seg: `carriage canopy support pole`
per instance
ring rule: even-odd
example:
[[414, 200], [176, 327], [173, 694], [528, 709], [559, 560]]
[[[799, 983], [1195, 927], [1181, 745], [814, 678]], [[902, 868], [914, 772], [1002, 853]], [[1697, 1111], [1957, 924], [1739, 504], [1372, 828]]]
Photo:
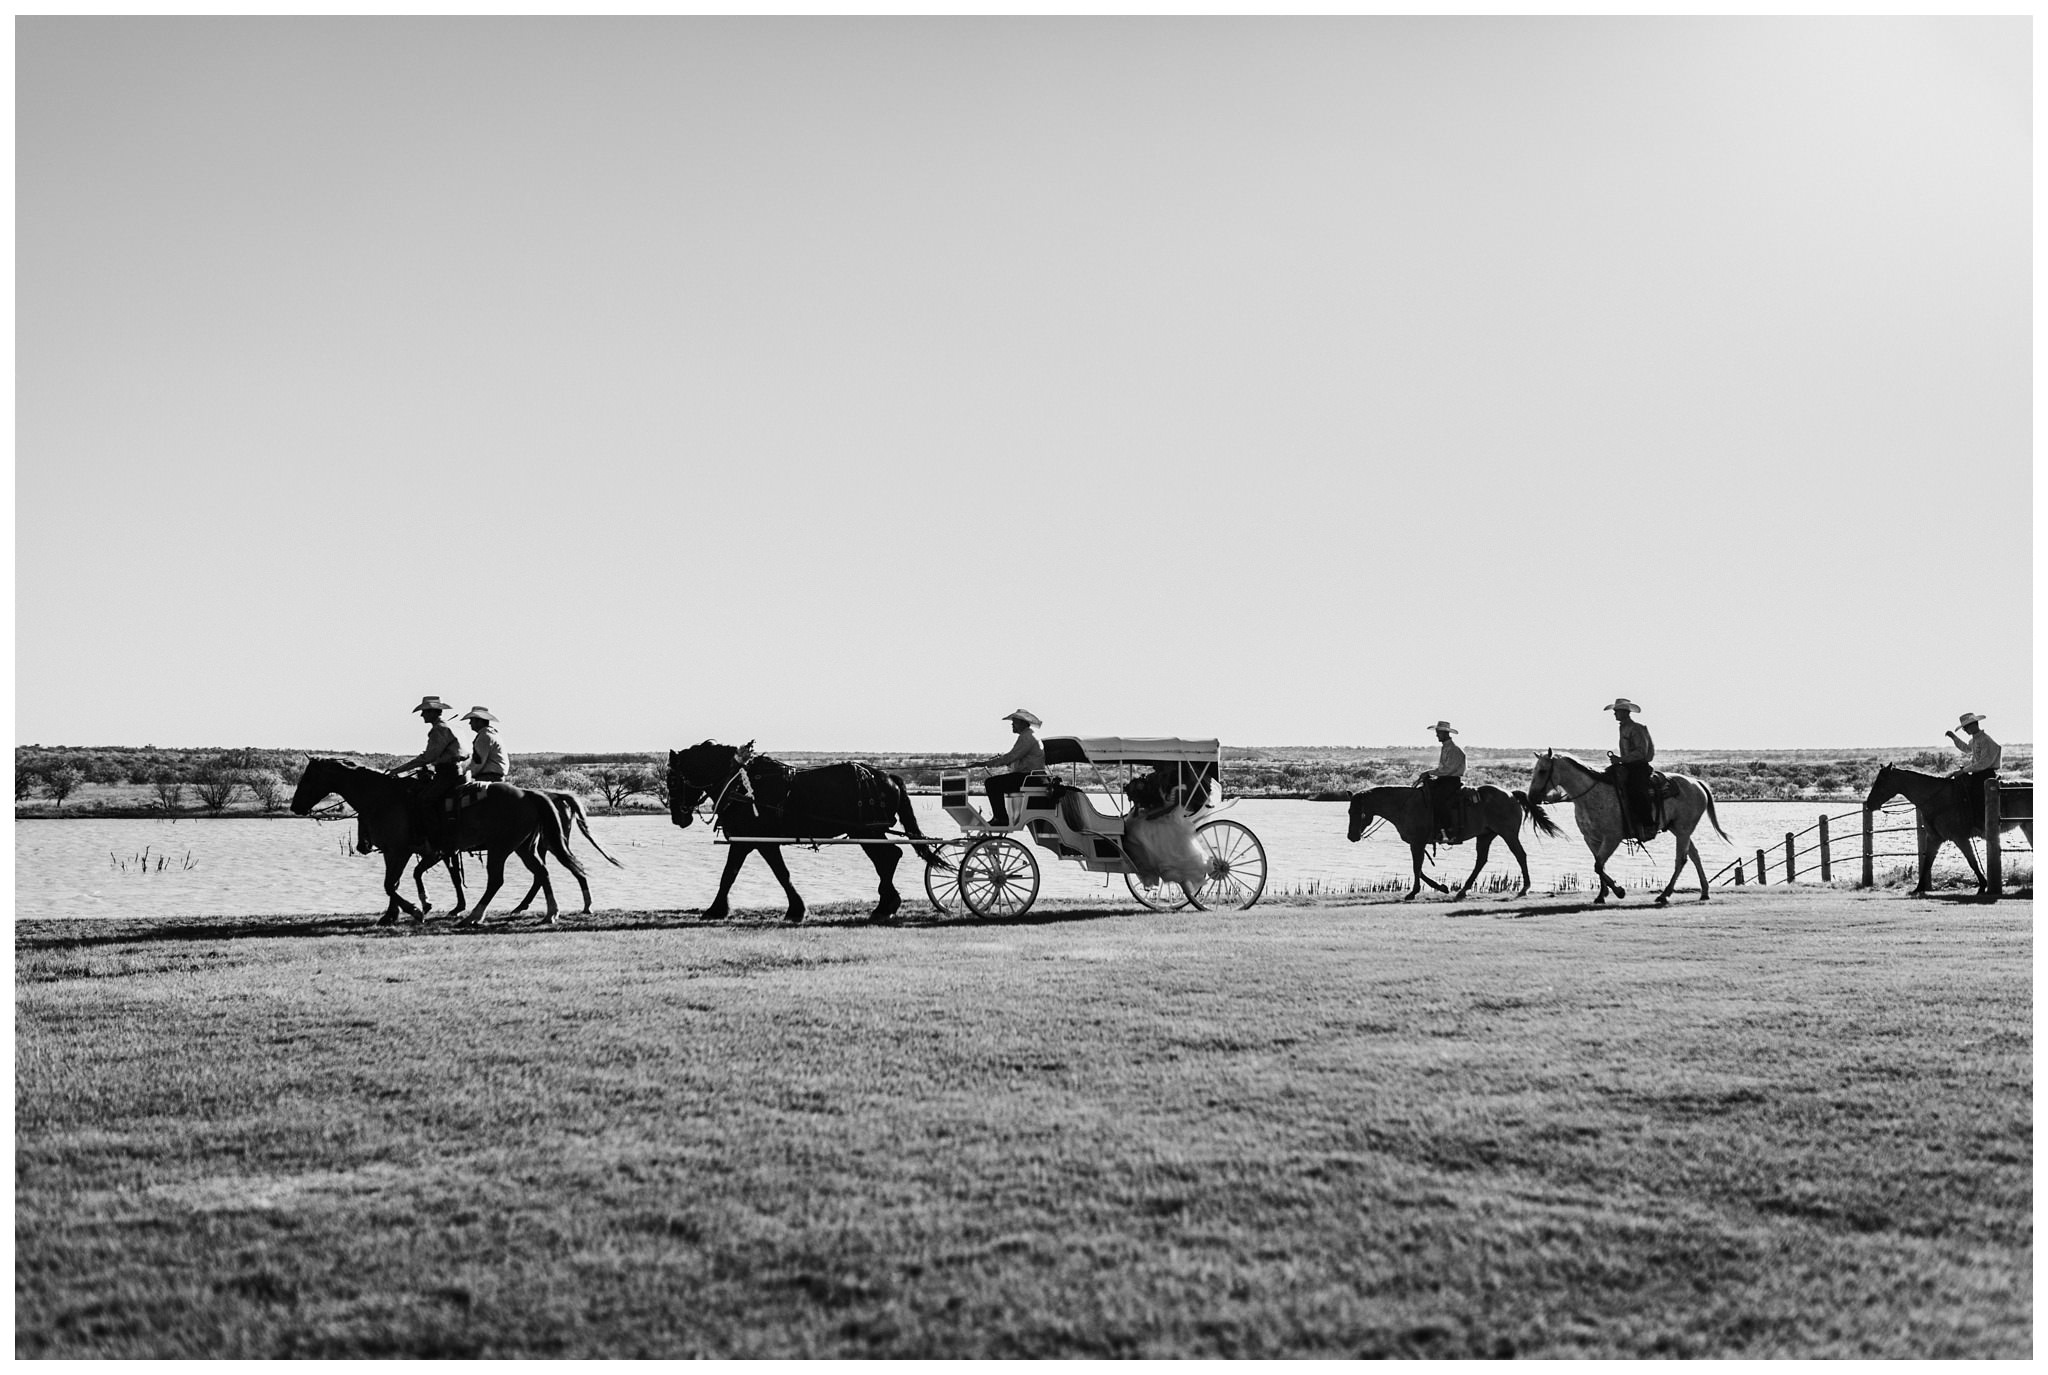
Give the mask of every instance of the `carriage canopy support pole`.
[[1820, 875], [1823, 882], [1831, 882], [1831, 859], [1829, 821], [1825, 815], [1821, 815], [1818, 822], [1819, 840]]
[[1862, 838], [1861, 886], [1865, 888], [1874, 888], [1874, 812], [1866, 808], [1862, 814], [1861, 834]]
[[1996, 902], [1999, 898], [2002, 885], [2001, 804], [1998, 780], [1994, 777], [1985, 780], [1984, 793], [1985, 874], [1987, 883], [1986, 901]]

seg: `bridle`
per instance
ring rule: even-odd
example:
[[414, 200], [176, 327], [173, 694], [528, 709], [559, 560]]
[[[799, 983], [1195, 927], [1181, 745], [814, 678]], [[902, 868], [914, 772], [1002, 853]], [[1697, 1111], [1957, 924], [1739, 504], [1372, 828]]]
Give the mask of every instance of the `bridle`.
[[[1546, 764], [1550, 774], [1549, 785], [1540, 791], [1547, 792], [1554, 788], [1562, 795], [1562, 801], [1575, 802], [1587, 796], [1604, 781], [1599, 775], [1589, 773], [1589, 779], [1586, 787], [1577, 795], [1564, 794], [1563, 785], [1556, 780], [1555, 754], [1546, 755]], [[1542, 798], [1538, 797], [1532, 800], [1540, 802]]]

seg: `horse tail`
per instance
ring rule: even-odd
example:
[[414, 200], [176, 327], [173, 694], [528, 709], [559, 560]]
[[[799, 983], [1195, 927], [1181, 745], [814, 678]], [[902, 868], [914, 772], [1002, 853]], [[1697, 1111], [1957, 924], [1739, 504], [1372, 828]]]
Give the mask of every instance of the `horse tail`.
[[[917, 823], [906, 784], [901, 776], [890, 774], [887, 776], [893, 795], [893, 809], [895, 818], [902, 827], [906, 835], [916, 840], [924, 839]], [[949, 869], [953, 867], [938, 851], [927, 845], [917, 844], [911, 847], [919, 858], [929, 866]]]
[[1732, 843], [1719, 822], [1715, 807], [1715, 801], [1711, 789], [1704, 781], [1695, 779], [1706, 799], [1706, 813], [1715, 830], [1725, 842]]
[[1562, 833], [1560, 828], [1552, 821], [1541, 803], [1532, 801], [1525, 792], [1518, 790], [1511, 794], [1512, 798], [1529, 818], [1533, 829], [1541, 836], [1547, 839], [1559, 837]]
[[552, 795], [560, 809], [562, 829], [566, 838], [569, 833], [569, 827], [572, 819], [585, 838], [598, 853], [615, 867], [623, 868], [622, 863], [605, 851], [588, 828], [587, 815], [578, 797], [572, 792], [562, 791]]

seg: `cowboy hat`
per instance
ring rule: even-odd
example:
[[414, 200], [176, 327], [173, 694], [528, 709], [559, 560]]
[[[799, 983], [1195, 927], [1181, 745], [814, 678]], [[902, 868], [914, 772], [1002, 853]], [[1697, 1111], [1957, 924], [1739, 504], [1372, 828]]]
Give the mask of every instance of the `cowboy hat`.
[[436, 695], [427, 695], [412, 711], [418, 713], [423, 713], [429, 710], [436, 710], [445, 714], [454, 712], [451, 704], [444, 702]]
[[1459, 733], [1456, 729], [1452, 727], [1446, 721], [1440, 720], [1431, 728], [1434, 731], [1439, 731], [1454, 734]]
[[1006, 715], [1000, 719], [1011, 720], [1021, 720], [1031, 726], [1037, 726], [1042, 724], [1042, 720], [1029, 711], [1020, 708]]
[[487, 722], [494, 722], [499, 719], [486, 708], [481, 706], [477, 706], [470, 709], [461, 719], [468, 720], [481, 720]]
[[1605, 711], [1626, 710], [1632, 712], [1638, 712], [1642, 710], [1638, 705], [1625, 698], [1618, 697], [1611, 705], [1601, 708]]
[[1959, 719], [1959, 725], [1965, 726], [1988, 718], [1981, 714], [1966, 711]]

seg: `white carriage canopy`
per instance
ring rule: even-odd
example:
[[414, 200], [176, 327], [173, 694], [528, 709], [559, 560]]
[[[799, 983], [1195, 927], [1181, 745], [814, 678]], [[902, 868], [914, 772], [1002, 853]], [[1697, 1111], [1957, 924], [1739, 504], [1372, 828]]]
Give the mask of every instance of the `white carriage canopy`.
[[1119, 763], [1143, 765], [1177, 764], [1182, 763], [1220, 765], [1220, 741], [1216, 739], [1184, 739], [1172, 737], [1085, 737], [1057, 736], [1046, 738], [1043, 747], [1047, 765], [1086, 763], [1102, 764]]

